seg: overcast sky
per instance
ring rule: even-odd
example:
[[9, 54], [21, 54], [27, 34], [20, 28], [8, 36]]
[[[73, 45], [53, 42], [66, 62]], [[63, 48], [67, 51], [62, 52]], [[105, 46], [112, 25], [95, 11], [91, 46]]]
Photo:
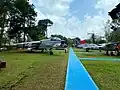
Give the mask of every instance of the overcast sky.
[[90, 33], [94, 31], [96, 33], [103, 35], [104, 33], [103, 25], [108, 18], [111, 18], [108, 16], [108, 12], [112, 10], [119, 2], [120, 4], [120, 0], [31, 0], [30, 2], [34, 4], [38, 13], [38, 15], [37, 20], [41, 19], [45, 19], [47, 18], [53, 21], [54, 22], [53, 26], [48, 29], [49, 36], [52, 34], [60, 34], [67, 37], [79, 37], [82, 39], [88, 38], [87, 32], [88, 33]]

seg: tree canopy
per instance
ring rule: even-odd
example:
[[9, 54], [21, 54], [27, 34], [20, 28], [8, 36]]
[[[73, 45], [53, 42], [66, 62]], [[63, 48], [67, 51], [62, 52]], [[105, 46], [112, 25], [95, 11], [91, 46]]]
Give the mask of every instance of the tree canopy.
[[33, 40], [40, 40], [42, 38], [46, 38], [47, 36], [47, 29], [48, 27], [53, 25], [53, 22], [49, 19], [47, 19], [39, 20], [37, 24], [36, 23], [37, 12], [35, 11], [35, 7], [34, 5], [29, 3], [29, 0], [0, 0], [0, 47], [1, 47], [3, 42], [2, 42], [5, 37], [4, 36], [5, 33], [8, 33], [5, 36], [8, 38], [6, 39], [12, 40], [16, 42], [23, 42], [27, 41], [27, 37], [29, 37]]
[[120, 42], [120, 27], [119, 29], [120, 25], [120, 3], [110, 12], [109, 13], [109, 14], [112, 19], [111, 23], [109, 19], [105, 25], [105, 32], [106, 40], [109, 42]]

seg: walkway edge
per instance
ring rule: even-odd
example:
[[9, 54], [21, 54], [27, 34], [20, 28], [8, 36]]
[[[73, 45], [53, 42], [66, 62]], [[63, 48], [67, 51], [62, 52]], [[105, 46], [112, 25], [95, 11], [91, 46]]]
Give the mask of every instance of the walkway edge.
[[97, 86], [87, 71], [81, 62], [72, 49], [73, 48], [70, 48], [69, 57], [67, 69], [66, 78], [65, 86], [65, 90], [99, 90]]

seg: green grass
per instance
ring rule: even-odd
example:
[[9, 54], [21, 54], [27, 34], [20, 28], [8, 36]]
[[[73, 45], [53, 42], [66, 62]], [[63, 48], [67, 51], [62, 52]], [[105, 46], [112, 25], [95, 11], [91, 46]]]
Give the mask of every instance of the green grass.
[[81, 49], [74, 49], [74, 50], [78, 57], [83, 58], [118, 58], [119, 60], [120, 56], [109, 56], [105, 55], [105, 51], [102, 50], [102, 52], [99, 52], [99, 50], [90, 50], [90, 52], [86, 52], [85, 50]]
[[[55, 51], [54, 55], [52, 56], [51, 56], [47, 54], [32, 53], [8, 52], [0, 52], [0, 57], [4, 59], [7, 63], [7, 68], [6, 68], [1, 71], [0, 72], [0, 90], [64, 90], [65, 80], [66, 68], [67, 64], [67, 60], [68, 54], [61, 53], [65, 51]], [[95, 81], [95, 82], [100, 89], [101, 90], [120, 90], [120, 62], [112, 61], [87, 61], [83, 60], [82, 62], [92, 77]], [[109, 56], [109, 57], [104, 55], [104, 52], [100, 53], [99, 52], [99, 51], [84, 52], [83, 50], [75, 49], [77, 56], [82, 58], [83, 57], [87, 58], [92, 57], [102, 57], [102, 58], [106, 57], [111, 58], [120, 58], [120, 57], [113, 57]]]
[[[95, 82], [99, 88], [101, 90], [120, 90], [120, 62], [114, 61], [90, 61], [82, 60], [83, 65], [85, 66], [89, 73], [92, 77]], [[103, 51], [101, 54], [99, 51], [84, 52], [83, 50], [75, 49], [75, 51], [77, 55], [77, 56], [82, 58], [83, 57], [87, 58], [91, 57], [95, 58], [93, 57], [98, 58], [96, 57], [100, 58], [98, 57], [102, 58], [100, 57], [105, 58], [103, 57], [108, 58], [120, 58], [120, 57], [112, 56], [114, 57], [109, 56], [105, 56]]]
[[55, 54], [52, 56], [51, 56], [47, 54], [31, 53], [27, 53], [9, 52], [0, 52], [0, 57], [4, 59], [7, 63], [7, 68], [6, 68], [1, 71], [0, 72], [0, 90], [63, 90], [64, 88], [65, 77], [66, 71], [67, 59], [67, 55], [63, 54], [65, 53], [60, 53], [63, 51], [57, 52], [55, 50]]
[[95, 82], [99, 88], [101, 90], [120, 90], [120, 62], [105, 61], [82, 61], [82, 62], [88, 71], [89, 73], [92, 77]]

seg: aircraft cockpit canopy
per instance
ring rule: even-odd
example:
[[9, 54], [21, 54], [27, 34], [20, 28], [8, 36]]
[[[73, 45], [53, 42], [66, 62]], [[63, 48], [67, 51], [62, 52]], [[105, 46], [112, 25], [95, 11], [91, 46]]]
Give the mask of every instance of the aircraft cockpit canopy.
[[51, 37], [51, 40], [54, 41], [61, 41], [61, 39], [57, 37]]

